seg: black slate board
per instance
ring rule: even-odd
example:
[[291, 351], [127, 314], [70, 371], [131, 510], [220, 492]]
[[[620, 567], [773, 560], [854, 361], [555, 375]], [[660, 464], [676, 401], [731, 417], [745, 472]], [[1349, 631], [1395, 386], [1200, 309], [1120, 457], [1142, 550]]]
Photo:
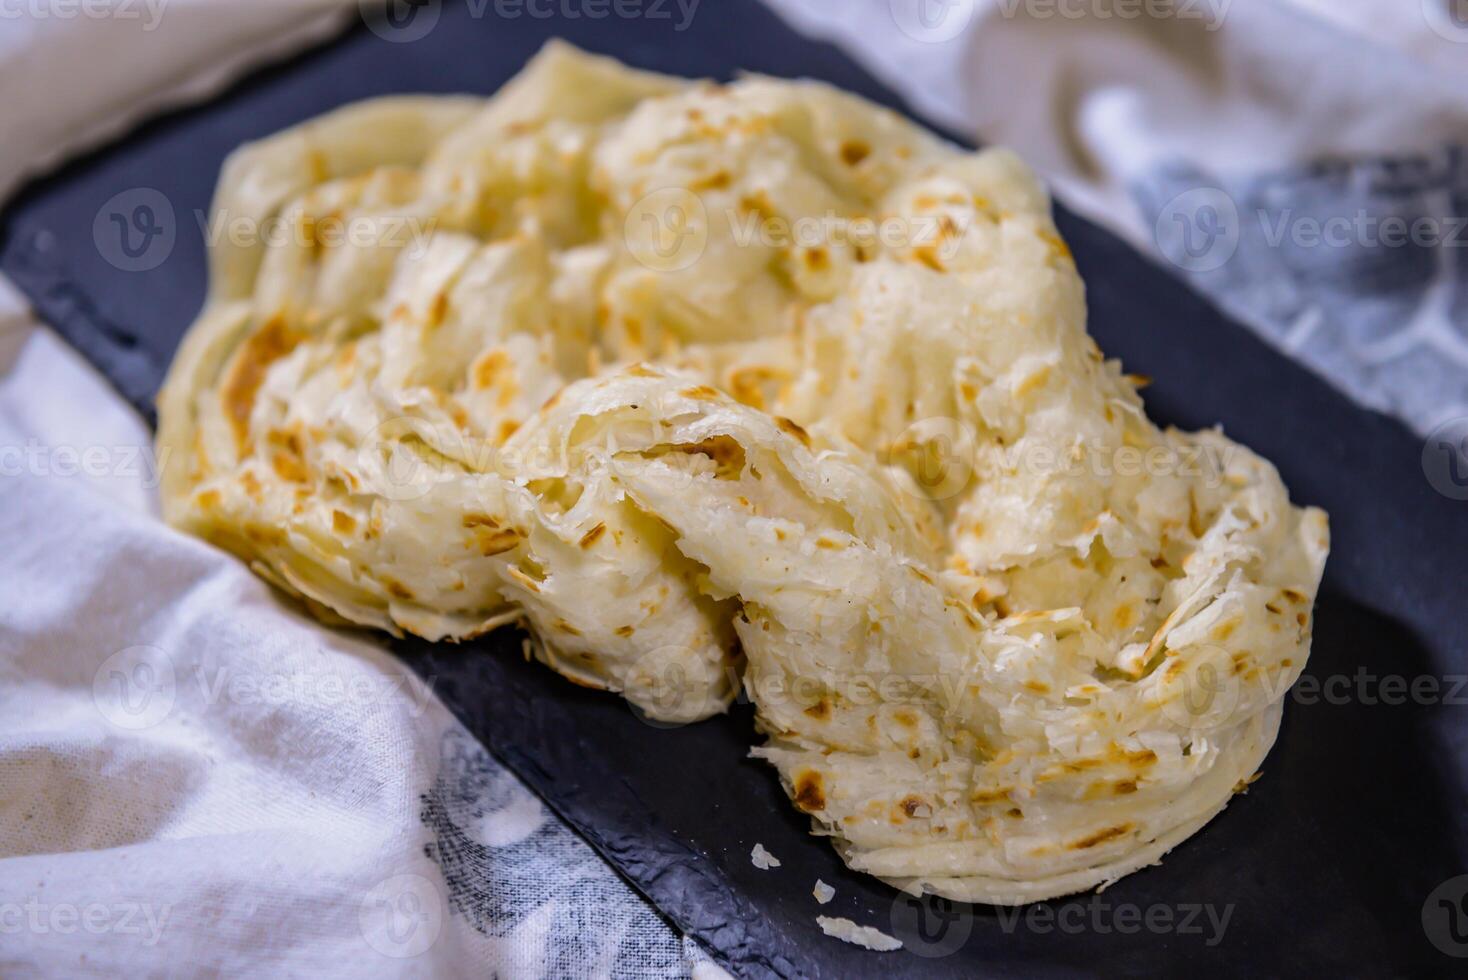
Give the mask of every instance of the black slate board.
[[[1268, 347], [1111, 235], [1063, 211], [1058, 219], [1088, 283], [1093, 333], [1106, 351], [1156, 379], [1147, 400], [1155, 419], [1192, 428], [1224, 422], [1229, 433], [1277, 462], [1296, 499], [1331, 512], [1334, 546], [1319, 604], [1309, 678], [1349, 677], [1346, 700], [1296, 697], [1261, 781], [1159, 867], [1128, 877], [1102, 894], [1043, 904], [1017, 920], [989, 907], [913, 907], [876, 881], [845, 871], [827, 843], [809, 836], [767, 767], [744, 758], [754, 733], [747, 704], [724, 718], [669, 732], [643, 723], [617, 698], [585, 691], [520, 658], [518, 635], [502, 631], [469, 648], [406, 642], [396, 648], [476, 734], [680, 928], [693, 934], [737, 975], [839, 977], [902, 975], [1023, 977], [1192, 973], [1198, 975], [1446, 975], [1457, 962], [1435, 949], [1424, 926], [1424, 902], [1439, 883], [1468, 871], [1468, 690], [1429, 704], [1371, 702], [1383, 689], [1368, 676], [1436, 677], [1445, 695], [1468, 670], [1468, 504], [1438, 495], [1423, 477], [1420, 441], [1394, 422], [1362, 409]], [[553, 34], [642, 67], [725, 79], [739, 69], [822, 78], [900, 109], [897, 100], [835, 49], [799, 37], [753, 0], [703, 4], [685, 31], [675, 4], [666, 18], [500, 17], [493, 4], [427, 3], [438, 22], [421, 40], [398, 44], [363, 26], [306, 57], [256, 74], [207, 107], [174, 114], [26, 189], [0, 217], [0, 267], [27, 293], [41, 314], [98, 366], [145, 416], [178, 339], [200, 306], [205, 286], [203, 235], [194, 214], [207, 208], [222, 158], [234, 147], [352, 100], [402, 91], [491, 93]], [[175, 241], [166, 262], [130, 273], [107, 261], [118, 245], [93, 236], [103, 204], [138, 187], [159, 190], [173, 210]], [[813, 920], [818, 911], [905, 934], [911, 948], [948, 955], [874, 954], [822, 936]], [[779, 871], [758, 872], [748, 859], [759, 841], [785, 862]], [[837, 898], [822, 909], [809, 896], [817, 876], [836, 886]], [[1133, 924], [1132, 910], [1171, 915], [1169, 929]], [[1428, 927], [1452, 944], [1444, 909], [1429, 906]], [[1204, 907], [1230, 917], [1218, 943]], [[919, 912], [927, 916], [923, 937], [911, 931]]]

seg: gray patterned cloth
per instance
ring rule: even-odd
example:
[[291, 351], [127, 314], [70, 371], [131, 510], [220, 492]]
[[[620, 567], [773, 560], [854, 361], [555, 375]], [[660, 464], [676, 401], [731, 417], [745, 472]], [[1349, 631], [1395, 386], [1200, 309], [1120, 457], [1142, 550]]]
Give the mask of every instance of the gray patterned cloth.
[[1321, 161], [1238, 178], [1212, 173], [1189, 162], [1159, 169], [1136, 181], [1135, 194], [1145, 216], [1154, 227], [1159, 250], [1222, 307], [1253, 326], [1270, 341], [1375, 409], [1397, 415], [1424, 433], [1454, 417], [1468, 415], [1468, 154], [1462, 144], [1450, 144], [1426, 153]]

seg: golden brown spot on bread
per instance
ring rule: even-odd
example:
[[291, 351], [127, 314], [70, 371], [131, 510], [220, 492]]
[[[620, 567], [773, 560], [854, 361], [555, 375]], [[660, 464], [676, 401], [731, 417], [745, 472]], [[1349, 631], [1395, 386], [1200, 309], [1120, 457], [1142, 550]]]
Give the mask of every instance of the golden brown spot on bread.
[[604, 522], [599, 522], [585, 533], [580, 539], [578, 543], [580, 548], [585, 549], [590, 548], [606, 530], [606, 526]]
[[864, 141], [854, 139], [845, 141], [840, 145], [840, 155], [843, 161], [850, 166], [855, 166], [859, 164], [869, 156], [871, 149]]
[[407, 586], [392, 578], [387, 577], [383, 577], [383, 585], [390, 594], [398, 598], [409, 600], [414, 599], [414, 594]]
[[436, 328], [444, 322], [448, 311], [449, 299], [446, 293], [441, 292], [436, 294], [430, 307], [427, 325], [430, 329]]
[[824, 809], [826, 805], [822, 775], [812, 770], [805, 770], [798, 774], [794, 781], [794, 804], [805, 812], [816, 812]]
[[831, 707], [829, 701], [823, 697], [814, 704], [804, 709], [804, 714], [812, 718], [819, 720], [825, 720], [829, 718], [831, 713]]
[[196, 505], [203, 510], [212, 510], [218, 507], [221, 503], [221, 495], [219, 491], [212, 489], [199, 494], [196, 499]]
[[490, 515], [476, 512], [470, 512], [463, 515], [461, 520], [462, 526], [466, 528], [483, 527], [494, 529], [500, 528], [499, 520]]
[[[697, 443], [680, 443], [656, 448], [647, 454], [654, 458], [668, 452], [675, 452], [690, 455], [704, 455], [715, 462], [715, 477], [721, 479], [735, 479], [742, 473], [745, 463], [745, 454], [743, 446], [731, 436], [723, 435], [716, 435]], [[668, 524], [669, 529], [676, 534], [677, 530]]]
[[487, 352], [473, 365], [473, 381], [476, 388], [483, 389], [493, 386], [501, 372], [512, 366], [506, 352], [497, 349]]
[[354, 517], [340, 510], [333, 510], [332, 515], [332, 520], [333, 530], [339, 534], [349, 534], [356, 530], [357, 523]]
[[279, 528], [255, 524], [250, 524], [245, 529], [246, 537], [252, 542], [258, 545], [266, 545], [277, 546], [285, 544], [287, 537], [286, 533]]
[[516, 567], [512, 566], [506, 570], [510, 576], [523, 587], [534, 593], [540, 593], [540, 589], [538, 583], [523, 571]]
[[706, 385], [699, 385], [681, 390], [679, 394], [684, 397], [707, 400], [714, 400], [721, 397], [721, 393], [716, 389]]
[[915, 816], [918, 810], [927, 806], [926, 801], [921, 797], [914, 795], [909, 795], [900, 802], [900, 806], [904, 813], [910, 818]]
[[308, 165], [313, 183], [323, 183], [330, 179], [331, 173], [326, 157], [319, 151], [313, 149], [308, 155]]
[[564, 618], [557, 618], [553, 624], [556, 629], [574, 636], [581, 636], [582, 634], [580, 630], [570, 624]]
[[246, 469], [240, 476], [240, 481], [246, 492], [257, 504], [262, 498], [262, 487], [254, 473]]
[[1188, 526], [1190, 531], [1195, 538], [1201, 538], [1206, 530], [1196, 504], [1196, 498], [1193, 489], [1189, 487], [1189, 511]]
[[946, 268], [934, 248], [928, 245], [914, 247], [912, 255], [921, 263], [936, 272], [946, 272]]
[[740, 197], [739, 206], [741, 210], [751, 212], [766, 220], [779, 216], [778, 212], [766, 193], [762, 189]]
[[1035, 371], [1020, 381], [1014, 390], [1015, 397], [1021, 397], [1043, 386], [1049, 379], [1052, 369], [1047, 365]]
[[475, 533], [476, 540], [481, 556], [489, 557], [512, 550], [519, 545], [521, 538], [520, 532], [512, 528], [496, 530], [485, 528], [476, 528]]
[[689, 184], [689, 190], [714, 189], [723, 189], [730, 186], [732, 178], [726, 170], [719, 170]]
[[288, 327], [283, 316], [277, 314], [243, 342], [235, 356], [222, 390], [222, 400], [238, 446], [244, 447], [248, 440], [249, 421], [257, 393], [273, 363], [291, 352], [302, 338]]
[[1073, 261], [1070, 252], [1070, 246], [1066, 244], [1066, 240], [1057, 235], [1048, 228], [1039, 231], [1039, 239], [1050, 247], [1051, 254], [1059, 258], [1065, 258]]
[[278, 452], [272, 455], [271, 463], [272, 467], [278, 476], [285, 481], [297, 483], [303, 483], [307, 482], [309, 475], [307, 468], [299, 456], [286, 452]]
[[1009, 794], [1013, 787], [1000, 787], [976, 791], [970, 795], [970, 800], [977, 805], [988, 805], [1003, 802], [1008, 802]]
[[1136, 767], [1142, 767], [1149, 766], [1157, 761], [1156, 752], [1150, 749], [1142, 749], [1133, 751], [1124, 749], [1113, 742], [1106, 753], [1109, 760], [1123, 763]]
[[1067, 849], [1072, 850], [1087, 849], [1123, 836], [1130, 832], [1134, 827], [1130, 822], [1101, 830], [1067, 845]]
[[631, 625], [623, 625], [614, 630], [615, 634], [622, 637], [631, 637], [635, 631], [635, 626]]
[[806, 448], [811, 448], [812, 444], [809, 435], [804, 428], [785, 416], [774, 416], [778, 428], [799, 440]]

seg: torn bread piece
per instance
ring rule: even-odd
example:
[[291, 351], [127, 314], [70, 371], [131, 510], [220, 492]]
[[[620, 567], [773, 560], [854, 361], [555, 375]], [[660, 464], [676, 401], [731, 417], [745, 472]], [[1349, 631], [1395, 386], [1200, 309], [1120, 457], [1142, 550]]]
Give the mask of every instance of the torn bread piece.
[[903, 942], [873, 927], [858, 925], [849, 919], [818, 916], [817, 923], [825, 934], [851, 944], [875, 951], [894, 951], [903, 947]]

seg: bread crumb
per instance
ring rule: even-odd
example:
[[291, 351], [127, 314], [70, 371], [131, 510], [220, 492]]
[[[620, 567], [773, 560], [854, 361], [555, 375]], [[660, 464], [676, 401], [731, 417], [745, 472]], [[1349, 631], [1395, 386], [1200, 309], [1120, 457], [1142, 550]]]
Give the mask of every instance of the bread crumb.
[[892, 951], [902, 948], [902, 942], [872, 927], [860, 926], [848, 919], [818, 916], [817, 921], [823, 932], [827, 935], [858, 946], [877, 951]]
[[767, 870], [781, 866], [781, 862], [765, 849], [762, 844], [756, 843], [751, 853], [751, 860], [754, 866], [762, 870]]
[[818, 878], [813, 888], [813, 895], [818, 903], [824, 905], [831, 901], [835, 893], [835, 889]]

